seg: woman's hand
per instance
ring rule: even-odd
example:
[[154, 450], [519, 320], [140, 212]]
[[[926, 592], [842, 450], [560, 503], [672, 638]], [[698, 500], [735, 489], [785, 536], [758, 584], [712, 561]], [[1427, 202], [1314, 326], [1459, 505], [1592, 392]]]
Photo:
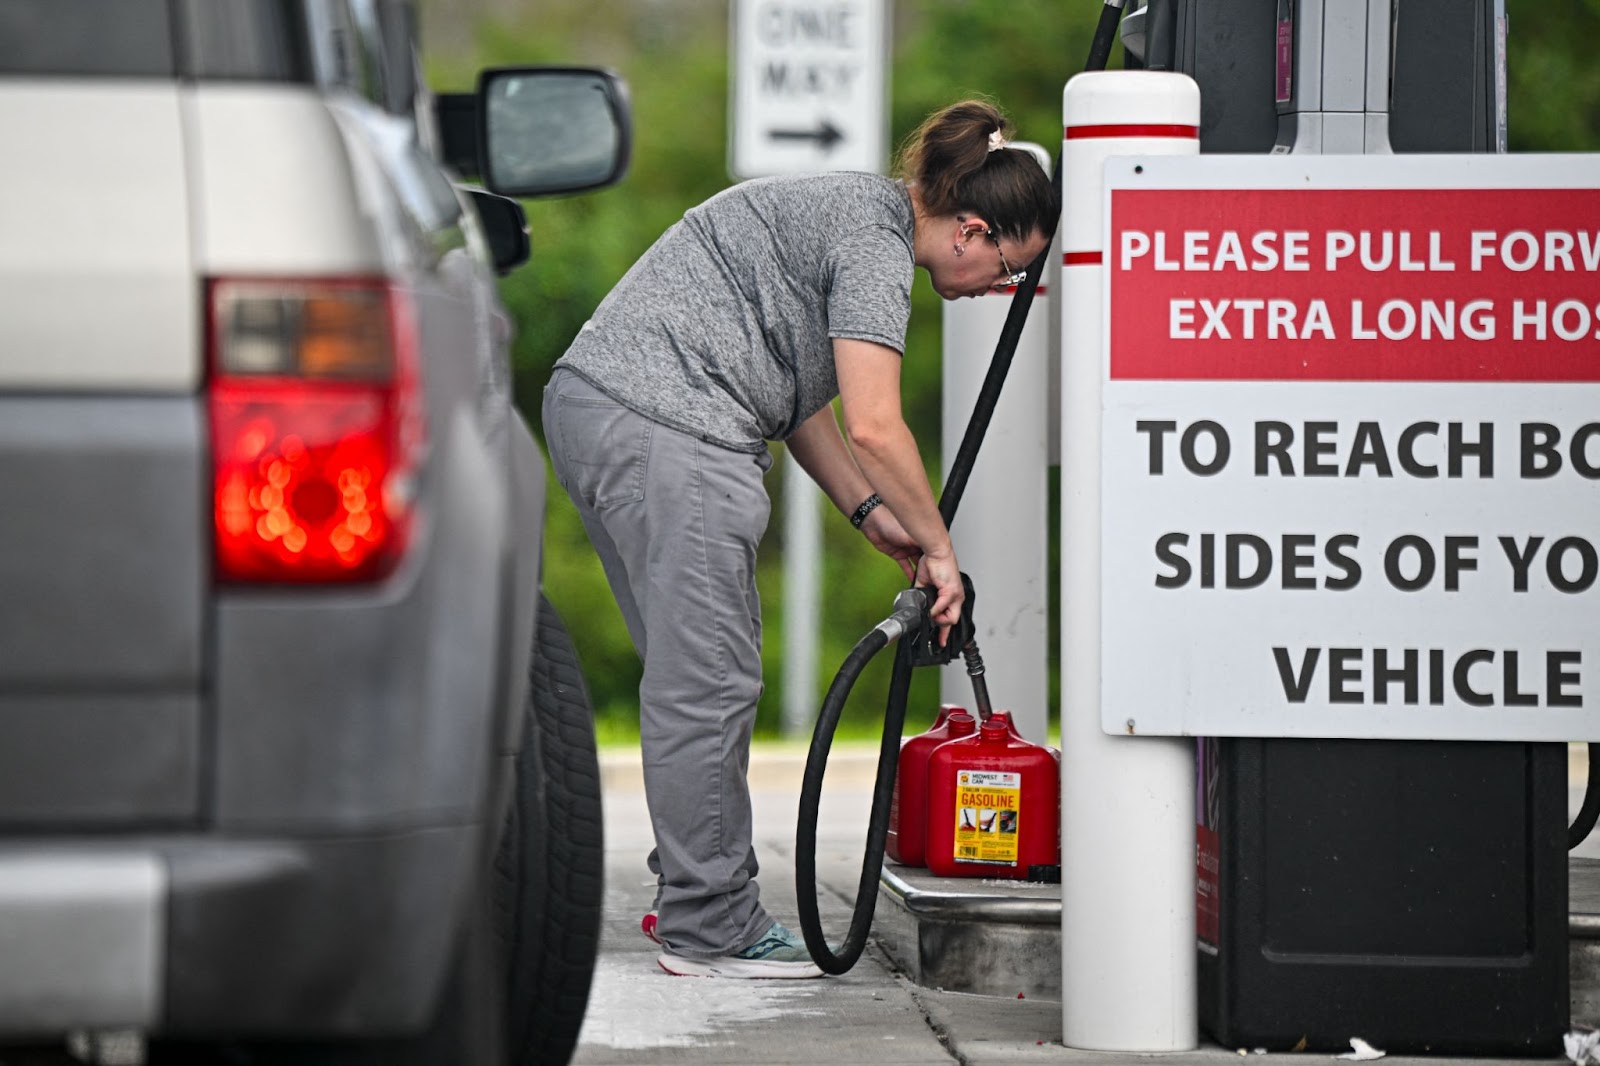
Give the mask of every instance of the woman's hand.
[[919, 545], [905, 530], [886, 505], [880, 505], [871, 511], [861, 525], [861, 531], [876, 549], [897, 562], [908, 580], [915, 579], [917, 563], [922, 553]]
[[936, 599], [930, 610], [930, 619], [941, 628], [940, 645], [944, 643], [949, 626], [959, 620], [965, 597], [958, 564], [952, 554], [936, 557], [925, 556], [917, 543], [903, 528], [886, 506], [881, 505], [872, 511], [862, 525], [861, 530], [875, 548], [896, 561], [907, 577], [918, 587], [935, 587]]
[[952, 551], [941, 555], [924, 554], [918, 563], [914, 580], [918, 586], [933, 586], [936, 590], [936, 599], [929, 612], [931, 621], [940, 628], [940, 646], [944, 644], [948, 636], [948, 627], [959, 620], [964, 600], [964, 589], [957, 561]]

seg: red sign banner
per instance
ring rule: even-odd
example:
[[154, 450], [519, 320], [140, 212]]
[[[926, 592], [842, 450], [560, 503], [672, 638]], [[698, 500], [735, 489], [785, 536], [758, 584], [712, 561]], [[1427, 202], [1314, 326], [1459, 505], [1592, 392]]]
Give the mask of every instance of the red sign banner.
[[1600, 382], [1600, 190], [1590, 189], [1113, 189], [1111, 234], [1104, 254], [1109, 288], [1110, 377], [1114, 380], [1232, 380]]

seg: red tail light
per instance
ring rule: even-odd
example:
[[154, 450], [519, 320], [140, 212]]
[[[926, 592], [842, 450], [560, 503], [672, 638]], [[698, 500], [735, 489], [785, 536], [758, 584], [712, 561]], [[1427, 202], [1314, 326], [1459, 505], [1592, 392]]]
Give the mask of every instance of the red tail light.
[[208, 286], [209, 403], [214, 473], [215, 566], [219, 581], [260, 583], [370, 582], [391, 572], [403, 554], [413, 520], [415, 479], [425, 437], [414, 321], [408, 296], [383, 278], [304, 281], [212, 280]]

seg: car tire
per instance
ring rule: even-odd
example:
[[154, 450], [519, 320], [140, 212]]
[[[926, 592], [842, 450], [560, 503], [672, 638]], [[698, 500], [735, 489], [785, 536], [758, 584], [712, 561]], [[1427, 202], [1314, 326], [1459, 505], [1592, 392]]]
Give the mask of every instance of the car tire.
[[522, 746], [517, 758], [514, 790], [487, 890], [478, 892], [462, 932], [459, 953], [436, 1018], [426, 1032], [413, 1039], [351, 1042], [204, 1044], [156, 1041], [148, 1048], [148, 1066], [530, 1066], [568, 1063], [575, 1048], [586, 1008], [598, 950], [604, 879], [603, 823], [593, 715], [575, 648], [558, 614], [541, 595], [532, 653]]
[[574, 645], [558, 614], [541, 594], [534, 643], [522, 747], [517, 759], [516, 794], [507, 818], [496, 866], [497, 905], [506, 962], [508, 1061], [515, 1066], [567, 1063], [575, 1049], [587, 1005], [598, 950], [604, 881], [604, 850], [599, 771], [592, 709]]

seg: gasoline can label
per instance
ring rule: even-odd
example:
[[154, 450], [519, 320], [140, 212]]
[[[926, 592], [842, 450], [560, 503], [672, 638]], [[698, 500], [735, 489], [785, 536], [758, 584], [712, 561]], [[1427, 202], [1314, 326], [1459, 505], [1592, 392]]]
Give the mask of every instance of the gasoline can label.
[[1021, 785], [1021, 773], [962, 769], [957, 769], [956, 821], [953, 859], [958, 862], [1017, 866], [1019, 855], [1019, 828]]

